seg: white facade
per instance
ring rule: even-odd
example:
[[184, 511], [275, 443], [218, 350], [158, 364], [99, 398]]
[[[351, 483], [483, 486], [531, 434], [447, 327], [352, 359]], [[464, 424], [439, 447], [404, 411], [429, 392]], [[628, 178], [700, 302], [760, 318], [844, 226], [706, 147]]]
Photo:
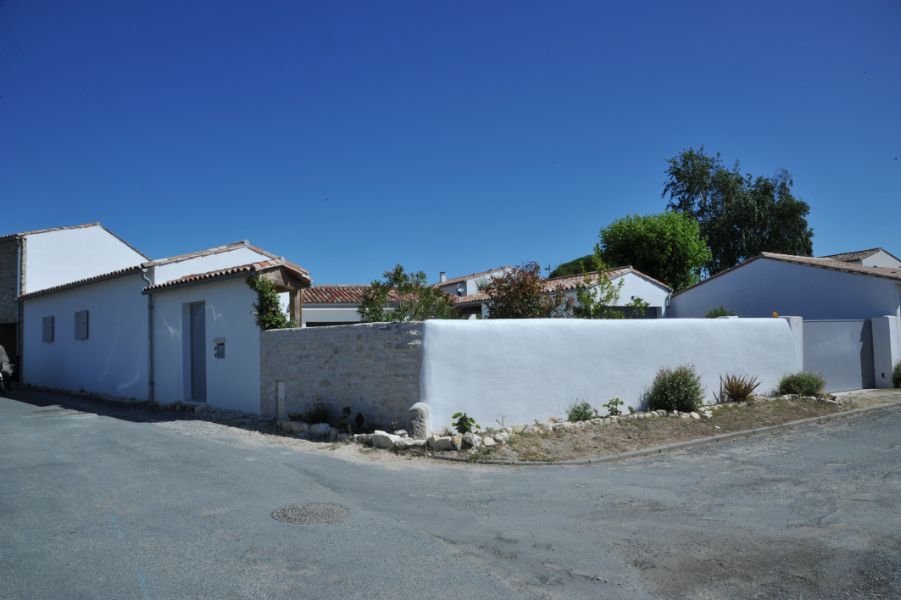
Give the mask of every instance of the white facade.
[[23, 284], [21, 293], [31, 293], [64, 284], [138, 265], [148, 259], [98, 224], [88, 226], [50, 230], [26, 234], [24, 238], [25, 255]]
[[[23, 302], [23, 362], [22, 379], [24, 383], [37, 386], [125, 399], [148, 400], [148, 319], [147, 298], [140, 293], [145, 285], [139, 272], [133, 274], [28, 299]], [[75, 340], [75, 313], [88, 310], [88, 337], [84, 340]], [[52, 341], [44, 341], [43, 317], [52, 317], [54, 322]]]
[[[163, 288], [152, 292], [154, 311], [153, 319], [154, 399], [159, 403], [190, 402], [190, 362], [184, 339], [190, 329], [186, 307], [189, 303], [204, 302], [205, 330], [206, 401], [210, 406], [259, 414], [260, 330], [255, 320], [253, 306], [257, 297], [242, 277], [167, 289]], [[215, 351], [216, 342], [224, 343], [224, 357], [216, 358]]]
[[901, 282], [890, 279], [788, 262], [761, 257], [709, 279], [672, 297], [667, 316], [682, 318], [689, 317], [702, 317], [710, 310], [721, 306], [742, 317], [766, 317], [775, 312], [781, 315], [797, 315], [807, 319], [864, 319], [889, 315], [901, 318]]
[[901, 260], [896, 259], [895, 257], [884, 250], [880, 249], [871, 255], [861, 259], [858, 263], [864, 266], [868, 266], [888, 268], [897, 268], [901, 267]]
[[[647, 302], [650, 307], [660, 309], [660, 317], [665, 314], [670, 292], [668, 288], [630, 271], [610, 279], [614, 286], [622, 283], [617, 301], [613, 306], [627, 306], [634, 300], [639, 298]], [[565, 293], [566, 299], [576, 303], [576, 291], [569, 291]]]
[[155, 285], [175, 280], [188, 275], [214, 271], [256, 262], [271, 260], [271, 256], [259, 252], [245, 245], [236, 245], [236, 246], [214, 253], [157, 261], [153, 269], [153, 281]]
[[770, 319], [686, 319], [612, 320], [544, 319], [465, 321], [425, 321], [422, 346], [421, 400], [431, 405], [433, 426], [450, 424], [453, 412], [465, 411], [485, 427], [502, 420], [508, 424], [529, 423], [533, 420], [563, 415], [572, 402], [588, 402], [596, 407], [618, 396], [627, 406], [638, 407], [658, 370], [692, 363], [701, 377], [709, 401], [718, 390], [720, 376], [728, 374], [757, 376], [761, 381], [760, 392], [773, 390], [782, 376], [802, 370], [801, 329], [793, 330], [788, 320]]

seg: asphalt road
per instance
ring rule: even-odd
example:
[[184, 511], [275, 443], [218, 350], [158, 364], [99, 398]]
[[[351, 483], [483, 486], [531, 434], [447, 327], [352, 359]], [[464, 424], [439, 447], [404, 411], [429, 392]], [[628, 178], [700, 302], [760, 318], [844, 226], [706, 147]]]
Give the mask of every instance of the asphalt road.
[[[387, 598], [897, 598], [901, 593], [901, 409], [895, 408], [778, 435], [614, 463], [583, 467], [485, 467], [398, 460], [357, 462], [292, 448], [199, 423], [152, 422], [109, 411], [85, 412], [0, 398], [0, 598]], [[349, 509], [346, 519], [334, 524], [300, 525], [278, 522], [269, 515], [280, 506], [307, 502], [338, 503]]]

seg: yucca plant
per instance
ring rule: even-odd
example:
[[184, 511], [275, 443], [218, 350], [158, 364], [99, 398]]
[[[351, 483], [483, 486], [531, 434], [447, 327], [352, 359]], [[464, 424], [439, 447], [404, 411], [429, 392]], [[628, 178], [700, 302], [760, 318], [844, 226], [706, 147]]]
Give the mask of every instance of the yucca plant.
[[760, 383], [756, 377], [749, 376], [727, 375], [721, 378], [721, 392], [720, 401], [737, 402], [747, 401], [753, 397], [753, 392], [759, 387]]

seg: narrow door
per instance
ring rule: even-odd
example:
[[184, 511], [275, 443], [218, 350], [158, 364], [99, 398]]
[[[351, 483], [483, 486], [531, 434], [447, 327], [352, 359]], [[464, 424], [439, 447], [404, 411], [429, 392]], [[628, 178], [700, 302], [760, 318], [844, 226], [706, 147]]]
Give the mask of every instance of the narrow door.
[[189, 358], [190, 362], [191, 400], [196, 401], [206, 401], [205, 337], [205, 302], [190, 303], [190, 349]]

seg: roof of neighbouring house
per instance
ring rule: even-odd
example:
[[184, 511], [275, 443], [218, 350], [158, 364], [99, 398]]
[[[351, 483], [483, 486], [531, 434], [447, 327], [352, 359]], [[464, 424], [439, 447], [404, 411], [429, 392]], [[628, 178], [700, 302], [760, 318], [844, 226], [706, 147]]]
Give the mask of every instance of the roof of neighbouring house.
[[82, 229], [93, 227], [99, 227], [118, 240], [145, 259], [150, 259], [146, 255], [130, 243], [103, 225], [99, 222], [92, 222], [76, 225], [54, 227], [13, 233], [0, 235], [0, 240], [15, 238], [21, 238], [33, 235], [67, 230]]
[[865, 266], [824, 257], [808, 257], [764, 252], [759, 255], [735, 266], [720, 272], [696, 284], [679, 291], [674, 296], [680, 295], [695, 288], [703, 285], [707, 282], [726, 274], [732, 272], [760, 259], [765, 259], [841, 272], [858, 275], [869, 276], [888, 279], [901, 282], [901, 268], [877, 267]]
[[366, 285], [348, 284], [332, 284], [330, 285], [321, 285], [313, 286], [304, 290], [303, 295], [303, 300], [304, 304], [361, 304], [364, 291], [370, 287]]
[[203, 282], [211, 280], [237, 276], [247, 273], [261, 273], [279, 269], [285, 269], [309, 283], [309, 275], [306, 270], [284, 259], [274, 259], [266, 261], [260, 261], [201, 273], [191, 274], [158, 284], [146, 287], [144, 291], [154, 291]]
[[[585, 284], [587, 277], [589, 286], [597, 282], [599, 273], [595, 271], [576, 275], [551, 278], [544, 280], [545, 291], [549, 292], [574, 290], [578, 287]], [[646, 275], [630, 266], [625, 266], [612, 269], [606, 272], [607, 276], [612, 279], [631, 273], [665, 289], [671, 291], [670, 287], [657, 280]], [[490, 297], [482, 291], [464, 296], [451, 296], [456, 306], [467, 306], [487, 302]]]
[[434, 287], [443, 287], [452, 284], [487, 276], [493, 273], [511, 268], [507, 266], [503, 266], [485, 271], [452, 278], [437, 282], [438, 283], [433, 284]]
[[830, 255], [826, 255], [820, 258], [823, 258], [846, 262], [862, 260], [879, 252], [882, 252], [895, 259], [901, 261], [901, 259], [899, 259], [883, 248], [879, 247], [856, 251], [841, 253]]

